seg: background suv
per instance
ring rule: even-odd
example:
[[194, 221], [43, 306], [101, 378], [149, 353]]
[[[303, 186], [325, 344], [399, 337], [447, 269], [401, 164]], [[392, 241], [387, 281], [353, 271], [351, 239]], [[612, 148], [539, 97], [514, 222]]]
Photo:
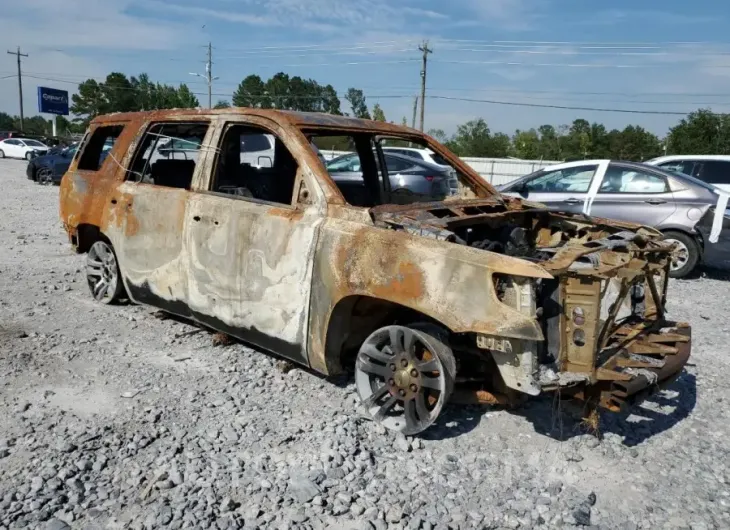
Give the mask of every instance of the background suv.
[[648, 161], [647, 164], [657, 166], [667, 170], [686, 174], [694, 177], [702, 181], [715, 186], [726, 191], [730, 191], [730, 156], [726, 155], [673, 155], [658, 158]]
[[450, 167], [446, 161], [439, 155], [429, 150], [425, 149], [402, 147], [390, 147], [384, 146], [382, 151], [410, 157], [420, 161], [424, 161], [432, 164], [446, 167]]

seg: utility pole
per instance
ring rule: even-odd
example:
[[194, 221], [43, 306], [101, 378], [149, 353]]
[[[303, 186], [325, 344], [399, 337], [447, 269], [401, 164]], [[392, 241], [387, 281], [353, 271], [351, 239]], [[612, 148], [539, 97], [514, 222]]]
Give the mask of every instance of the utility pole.
[[413, 110], [412, 123], [412, 128], [414, 128], [414, 130], [416, 126], [416, 122], [418, 103], [419, 97], [415, 95], [414, 100]]
[[15, 52], [11, 51], [7, 51], [8, 54], [15, 55], [17, 56], [17, 62], [19, 98], [20, 122], [20, 126], [21, 132], [24, 132], [24, 114], [23, 103], [22, 82], [21, 61], [21, 57], [28, 57], [28, 54], [24, 54], [20, 52], [20, 47], [18, 46]]
[[419, 50], [423, 52], [423, 64], [421, 72], [421, 103], [420, 126], [420, 130], [424, 131], [425, 111], [426, 80], [427, 70], [427, 61], [428, 55], [434, 51], [428, 48], [428, 41], [424, 41], [424, 42], [420, 47], [419, 45]]
[[208, 87], [208, 107], [212, 109], [212, 82], [220, 77], [212, 77], [212, 44], [213, 43], [209, 42], [208, 47], [207, 59], [205, 71], [206, 70], [205, 75], [197, 73], [190, 73], [190, 75], [201, 77], [206, 80]]

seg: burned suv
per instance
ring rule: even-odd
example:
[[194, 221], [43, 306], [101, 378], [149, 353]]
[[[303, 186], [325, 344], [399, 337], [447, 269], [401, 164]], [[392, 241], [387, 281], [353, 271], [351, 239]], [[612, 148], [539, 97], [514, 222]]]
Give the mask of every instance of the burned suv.
[[[354, 370], [358, 393], [373, 419], [394, 430], [413, 435], [431, 426], [455, 390], [475, 402], [507, 403], [544, 392], [556, 392], [583, 401], [594, 415], [599, 406], [616, 411], [677, 377], [689, 357], [690, 327], [665, 320], [665, 302], [671, 249], [652, 228], [548, 210], [542, 205], [502, 196], [447, 149], [416, 130], [384, 123], [320, 114], [235, 108], [216, 110], [172, 110], [102, 116], [93, 120], [61, 184], [60, 214], [73, 246], [87, 256], [86, 274], [93, 298], [106, 304], [124, 298], [161, 309], [241, 339], [327, 375]], [[438, 153], [457, 174], [459, 188], [429, 195], [394, 193], [383, 146], [414, 145]], [[359, 175], [334, 183], [317, 153], [336, 148], [352, 150], [360, 159]], [[265, 134], [272, 139], [273, 149], [253, 163], [243, 147]], [[158, 147], [172, 140], [191, 146], [183, 159], [163, 157]], [[109, 157], [99, 158], [105, 144], [111, 143]]]

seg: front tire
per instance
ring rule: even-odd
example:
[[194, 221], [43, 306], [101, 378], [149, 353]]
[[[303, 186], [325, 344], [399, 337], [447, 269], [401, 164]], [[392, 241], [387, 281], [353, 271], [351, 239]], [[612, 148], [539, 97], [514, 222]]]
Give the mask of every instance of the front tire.
[[451, 349], [444, 343], [442, 334], [433, 326], [394, 326], [382, 327], [367, 338], [360, 349], [356, 362], [355, 381], [360, 399], [372, 418], [390, 430], [407, 435], [415, 435], [425, 430], [435, 422], [452, 393], [456, 371], [456, 363]]
[[33, 158], [33, 154], [31, 152], [27, 152], [25, 155], [25, 159], [30, 162]]
[[92, 295], [96, 301], [105, 304], [111, 304], [117, 302], [121, 297], [124, 289], [116, 256], [110, 244], [101, 240], [94, 243], [89, 250], [87, 257], [86, 271], [88, 284]]
[[36, 173], [36, 177], [35, 179], [38, 184], [45, 185], [49, 185], [53, 183], [52, 174], [52, 170], [48, 168], [40, 168]]
[[664, 241], [676, 244], [675, 251], [672, 256], [672, 260], [670, 268], [670, 277], [675, 278], [683, 278], [689, 275], [696, 267], [700, 260], [700, 248], [696, 240], [692, 237], [684, 233], [676, 231], [668, 231], [664, 233]]

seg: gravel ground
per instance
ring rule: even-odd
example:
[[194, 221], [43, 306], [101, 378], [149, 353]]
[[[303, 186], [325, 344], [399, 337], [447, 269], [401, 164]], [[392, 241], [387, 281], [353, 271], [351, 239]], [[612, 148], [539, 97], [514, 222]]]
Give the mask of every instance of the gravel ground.
[[93, 302], [83, 278], [83, 257], [73, 253], [58, 220], [58, 187], [41, 187], [25, 179], [23, 161], [0, 160], [0, 337], [0, 528], [334, 528], [341, 529], [494, 528], [730, 528], [730, 363], [728, 355], [730, 285], [727, 272], [713, 270], [696, 279], [671, 283], [670, 316], [693, 323], [693, 356], [687, 370], [673, 386], [627, 416], [602, 415], [601, 440], [584, 432], [569, 405], [547, 398], [532, 400], [525, 408], [512, 412], [484, 407], [448, 407], [439, 424], [417, 438], [398, 438], [360, 416], [352, 380], [330, 381], [240, 344], [214, 346], [213, 334], [144, 307], [129, 305], [106, 307]]

